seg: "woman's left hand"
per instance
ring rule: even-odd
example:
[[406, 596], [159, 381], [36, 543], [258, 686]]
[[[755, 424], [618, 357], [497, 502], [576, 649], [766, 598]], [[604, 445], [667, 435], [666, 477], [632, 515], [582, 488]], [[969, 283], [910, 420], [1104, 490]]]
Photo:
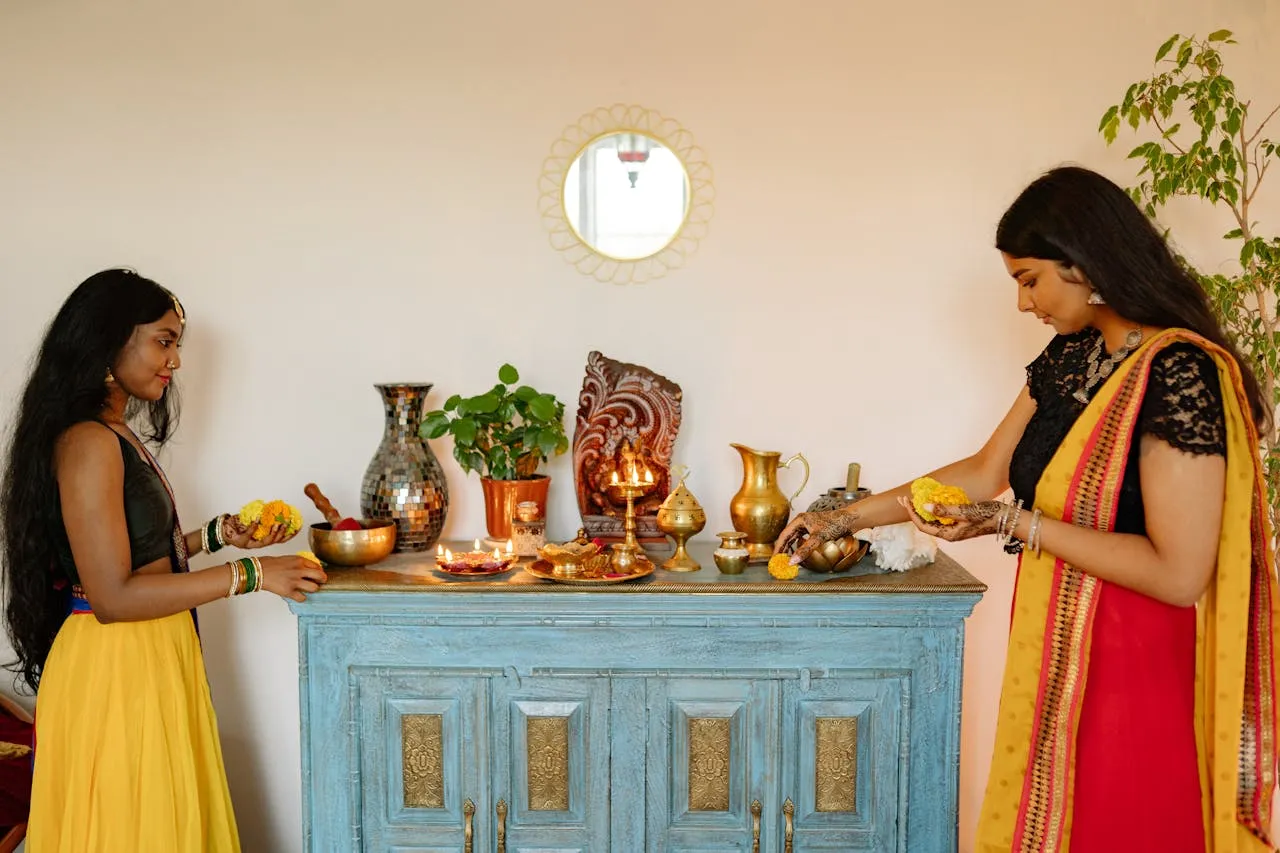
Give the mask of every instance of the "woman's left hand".
[[222, 535], [223, 541], [228, 545], [247, 550], [264, 548], [287, 541], [297, 534], [288, 534], [285, 525], [279, 524], [273, 525], [265, 539], [255, 539], [252, 534], [253, 526], [244, 525], [237, 515], [231, 514], [223, 517]]
[[959, 541], [997, 533], [998, 519], [1007, 505], [998, 501], [986, 501], [963, 505], [926, 505], [926, 509], [936, 517], [955, 519], [955, 523], [948, 525], [927, 521], [918, 514], [909, 498], [901, 497], [898, 502], [906, 509], [911, 520], [920, 531], [946, 541]]

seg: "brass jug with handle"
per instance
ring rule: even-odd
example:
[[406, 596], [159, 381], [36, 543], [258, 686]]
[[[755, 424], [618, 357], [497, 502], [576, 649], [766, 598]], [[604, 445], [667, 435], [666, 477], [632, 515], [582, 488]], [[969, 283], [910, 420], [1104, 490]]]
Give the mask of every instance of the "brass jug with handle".
[[[780, 463], [781, 453], [774, 451], [759, 451], [737, 443], [730, 443], [741, 454], [744, 470], [743, 484], [731, 500], [730, 517], [735, 529], [746, 534], [750, 562], [766, 561], [773, 555], [773, 543], [786, 525], [791, 513], [791, 502], [805, 487], [809, 478], [809, 464], [801, 452]], [[804, 467], [804, 478], [801, 484], [789, 498], [779, 488], [777, 478], [778, 468], [787, 468], [798, 460]]]

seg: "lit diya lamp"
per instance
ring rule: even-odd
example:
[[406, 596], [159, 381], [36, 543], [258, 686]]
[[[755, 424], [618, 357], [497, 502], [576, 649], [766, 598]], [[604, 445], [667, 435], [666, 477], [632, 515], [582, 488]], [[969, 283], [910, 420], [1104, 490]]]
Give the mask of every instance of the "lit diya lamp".
[[473, 545], [473, 550], [455, 553], [438, 544], [436, 559], [437, 565], [451, 572], [464, 573], [468, 572], [481, 573], [494, 573], [507, 568], [519, 558], [514, 552], [512, 539], [507, 541], [505, 553], [496, 548], [492, 552], [481, 550], [479, 540], [475, 539]]

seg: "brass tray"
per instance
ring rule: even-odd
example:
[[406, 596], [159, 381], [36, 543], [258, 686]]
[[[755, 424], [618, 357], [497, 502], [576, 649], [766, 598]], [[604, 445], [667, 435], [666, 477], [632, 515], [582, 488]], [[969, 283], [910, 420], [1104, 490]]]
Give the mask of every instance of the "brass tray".
[[616, 584], [647, 576], [655, 570], [655, 566], [647, 557], [637, 556], [636, 571], [628, 575], [614, 576], [607, 574], [611, 567], [609, 556], [603, 554], [584, 562], [582, 572], [574, 575], [556, 574], [552, 564], [543, 560], [538, 560], [525, 567], [525, 571], [537, 578], [570, 585], [593, 585]]

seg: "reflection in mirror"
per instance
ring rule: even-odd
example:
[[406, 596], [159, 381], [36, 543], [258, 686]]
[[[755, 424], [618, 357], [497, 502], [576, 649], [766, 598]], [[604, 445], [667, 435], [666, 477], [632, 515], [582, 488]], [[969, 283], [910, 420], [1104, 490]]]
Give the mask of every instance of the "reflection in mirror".
[[563, 187], [564, 213], [580, 239], [600, 254], [623, 261], [644, 258], [660, 252], [677, 236], [685, 220], [689, 198], [689, 183], [685, 168], [677, 156], [651, 137], [635, 132], [617, 132], [603, 135], [589, 143], [569, 168]]

